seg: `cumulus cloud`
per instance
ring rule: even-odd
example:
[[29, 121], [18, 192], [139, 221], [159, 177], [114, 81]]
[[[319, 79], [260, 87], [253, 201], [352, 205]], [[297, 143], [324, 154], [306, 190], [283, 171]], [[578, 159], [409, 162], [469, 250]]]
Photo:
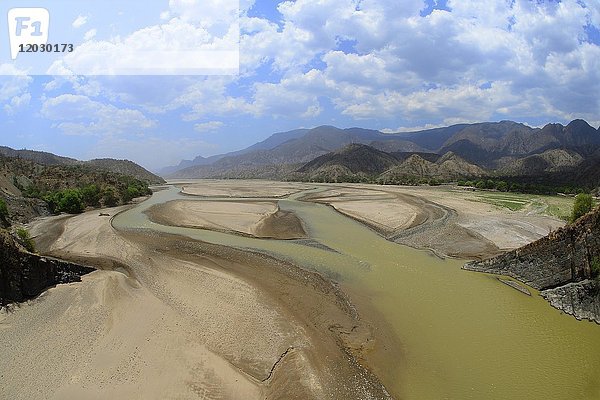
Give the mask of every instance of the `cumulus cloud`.
[[199, 123], [194, 125], [194, 131], [202, 133], [214, 131], [220, 128], [224, 125], [224, 123], [220, 121], [209, 121], [211, 122]]
[[132, 109], [122, 109], [109, 104], [98, 102], [82, 95], [64, 94], [56, 97], [46, 99], [40, 113], [46, 118], [57, 122], [55, 126], [67, 135], [82, 135], [112, 136], [141, 133], [155, 126], [156, 122], [147, 118], [142, 112]]
[[9, 115], [13, 115], [21, 109], [29, 105], [31, 98], [31, 94], [27, 92], [22, 94], [18, 96], [14, 96], [9, 103], [4, 105], [4, 111]]
[[6, 114], [13, 115], [20, 110], [29, 105], [31, 99], [31, 95], [29, 91], [29, 85], [33, 82], [33, 78], [29, 76], [23, 71], [17, 69], [11, 64], [0, 64], [0, 105]]
[[[76, 93], [88, 96], [103, 96], [155, 114], [178, 112], [185, 121], [209, 120], [217, 116], [246, 114], [259, 117], [290, 118], [310, 120], [323, 114], [327, 102], [340, 114], [350, 119], [400, 120], [397, 125], [407, 126], [513, 117], [560, 119], [580, 117], [595, 120], [600, 105], [597, 94], [600, 90], [600, 47], [588, 39], [586, 31], [589, 24], [598, 24], [600, 11], [596, 2], [572, 0], [557, 2], [508, 1], [448, 0], [445, 9], [434, 9], [422, 16], [427, 4], [418, 0], [383, 0], [367, 2], [356, 0], [298, 0], [281, 2], [276, 6], [282, 18], [273, 20], [247, 15], [253, 1], [243, 2], [240, 22], [241, 72], [240, 77], [167, 77], [149, 80], [144, 78], [92, 78], [71, 83]], [[158, 46], [177, 43], [175, 36], [187, 35], [193, 43], [210, 47], [213, 39], [208, 30], [210, 24], [200, 27], [188, 25], [190, 21], [201, 19], [194, 0], [171, 0], [166, 23], [122, 39], [122, 44], [92, 43], [90, 50], [99, 46], [144, 45], [149, 39], [160, 38]], [[207, 2], [207, 10], [217, 12], [216, 1]]]
[[[598, 19], [598, 7], [595, 2], [570, 0], [559, 2], [544, 2], [493, 0], [484, 3], [474, 0], [451, 0], [446, 4], [450, 10], [435, 9], [426, 16], [420, 16], [425, 4], [420, 1], [391, 1], [363, 2], [347, 0], [299, 0], [279, 3], [278, 9], [283, 16], [281, 24], [254, 17], [242, 20], [242, 59], [255, 69], [269, 64], [283, 75], [278, 82], [256, 83], [252, 110], [277, 115], [298, 115], [297, 110], [318, 105], [318, 97], [327, 97], [342, 114], [356, 119], [401, 117], [409, 121], [428, 118], [434, 121], [457, 119], [487, 119], [499, 115], [536, 116], [554, 118], [586, 117], [593, 118], [598, 109], [598, 44], [588, 42], [585, 27]], [[348, 52], [337, 47], [343, 41], [353, 42], [354, 51]], [[313, 117], [315, 113], [305, 113], [305, 117]]]
[[[238, 0], [169, 0], [168, 9], [159, 13], [160, 24], [147, 25], [132, 32], [123, 32], [101, 40], [96, 39], [97, 30], [89, 29], [84, 36], [84, 43], [76, 46], [73, 52], [68, 53], [48, 67], [45, 72], [51, 75], [190, 75], [230, 74], [237, 73], [239, 66], [239, 13]], [[80, 28], [88, 23], [88, 16], [80, 15], [72, 23], [73, 28]]]

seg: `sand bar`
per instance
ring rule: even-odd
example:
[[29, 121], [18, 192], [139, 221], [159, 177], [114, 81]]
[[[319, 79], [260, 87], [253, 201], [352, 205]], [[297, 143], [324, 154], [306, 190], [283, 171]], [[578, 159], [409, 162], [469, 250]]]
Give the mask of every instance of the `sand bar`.
[[152, 221], [165, 225], [207, 229], [262, 238], [291, 239], [299, 239], [308, 237], [300, 220], [292, 213], [279, 210], [276, 202], [258, 201], [193, 201], [177, 200], [153, 206], [146, 213]]

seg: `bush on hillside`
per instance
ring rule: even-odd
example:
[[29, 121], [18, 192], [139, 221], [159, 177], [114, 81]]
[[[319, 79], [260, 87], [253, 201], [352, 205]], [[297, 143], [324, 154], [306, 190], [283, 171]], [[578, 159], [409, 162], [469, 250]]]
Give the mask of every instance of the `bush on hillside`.
[[35, 252], [35, 243], [27, 230], [23, 228], [19, 228], [16, 232], [17, 235], [20, 243], [30, 252]]
[[579, 193], [575, 198], [575, 202], [573, 208], [571, 219], [571, 223], [575, 221], [592, 210], [593, 206], [593, 199], [592, 195], [584, 193]]
[[7, 205], [5, 201], [5, 200], [0, 198], [0, 223], [5, 226], [9, 226], [9, 213]]

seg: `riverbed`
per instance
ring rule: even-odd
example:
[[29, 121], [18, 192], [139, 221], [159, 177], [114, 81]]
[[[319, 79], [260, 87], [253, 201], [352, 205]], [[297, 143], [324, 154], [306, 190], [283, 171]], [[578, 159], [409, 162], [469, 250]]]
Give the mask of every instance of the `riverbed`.
[[[534, 398], [553, 400], [571, 399], [600, 399], [600, 327], [592, 323], [578, 321], [552, 308], [534, 291], [531, 297], [500, 283], [496, 277], [460, 270], [465, 260], [441, 258], [428, 251], [419, 250], [390, 242], [367, 227], [325, 205], [299, 201], [303, 196], [325, 190], [326, 186], [303, 190], [277, 201], [280, 210], [292, 212], [300, 219], [313, 245], [304, 241], [260, 239], [207, 230], [160, 225], [149, 220], [144, 212], [154, 205], [176, 200], [207, 201], [202, 197], [182, 196], [177, 186], [155, 193], [152, 198], [115, 218], [112, 225], [118, 230], [144, 229], [164, 234], [174, 234], [224, 246], [264, 253], [307, 269], [314, 270], [339, 283], [360, 312], [369, 312], [368, 318], [373, 322], [375, 345], [364, 351], [365, 363], [380, 379], [396, 399], [501, 399]], [[209, 197], [210, 201], [233, 201], [229, 198]]]

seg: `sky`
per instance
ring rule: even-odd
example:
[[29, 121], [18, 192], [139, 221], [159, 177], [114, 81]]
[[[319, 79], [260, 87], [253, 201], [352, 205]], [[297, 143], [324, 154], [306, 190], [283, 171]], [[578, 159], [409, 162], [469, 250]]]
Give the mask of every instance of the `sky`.
[[[234, 18], [215, 24], [215, 12], [233, 0], [169, 0], [149, 2], [127, 2], [136, 19], [125, 26], [119, 19], [97, 7], [69, 7], [66, 0], [62, 26], [80, 49], [78, 60], [85, 60], [85, 50], [109, 45], [121, 48], [151, 41], [160, 48], [196, 45], [209, 50], [225, 43], [239, 47], [239, 70], [205, 75], [128, 76], [33, 75], [0, 56], [0, 145], [46, 151], [80, 159], [108, 157], [130, 159], [154, 171], [200, 155], [207, 156], [242, 149], [277, 132], [325, 125], [378, 129], [388, 133], [474, 122], [512, 120], [536, 126], [582, 118], [595, 127], [600, 126], [600, 2], [596, 0], [331, 0], [262, 1], [241, 0]], [[118, 52], [114, 62], [124, 55]]]

